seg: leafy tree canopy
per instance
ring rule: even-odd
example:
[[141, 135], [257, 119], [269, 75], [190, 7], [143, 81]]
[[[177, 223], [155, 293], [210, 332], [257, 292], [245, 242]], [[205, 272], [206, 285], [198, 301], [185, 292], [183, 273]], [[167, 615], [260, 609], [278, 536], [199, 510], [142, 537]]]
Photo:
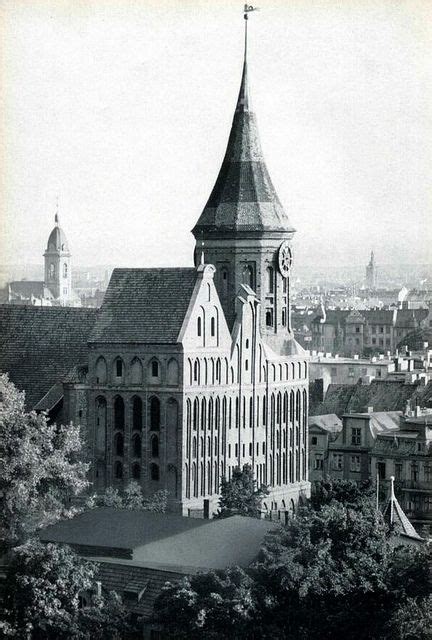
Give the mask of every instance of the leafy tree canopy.
[[375, 509], [373, 495], [368, 487], [364, 493], [350, 482], [321, 482], [312, 502], [299, 510], [285, 528], [281, 526], [267, 536], [257, 561], [245, 570], [235, 569], [185, 579], [181, 584], [167, 586], [155, 604], [155, 610], [171, 637], [212, 638], [229, 638], [236, 614], [242, 617], [236, 626], [236, 638], [291, 638], [296, 639], [348, 637], [353, 640], [394, 638], [395, 619], [403, 621], [408, 607], [416, 613], [418, 628], [425, 625], [426, 599], [430, 592], [429, 573], [430, 553], [423, 548], [400, 546], [387, 529], [380, 514]]
[[163, 513], [167, 510], [168, 491], [164, 490], [159, 490], [149, 497], [144, 497], [141, 486], [135, 481], [130, 481], [121, 494], [117, 488], [107, 487], [104, 493], [97, 495], [93, 495], [87, 500], [86, 504], [87, 508], [104, 507], [109, 507], [123, 509], [139, 510]]
[[265, 487], [257, 488], [253, 475], [253, 471], [251, 465], [244, 465], [243, 469], [237, 468], [233, 469], [232, 476], [230, 480], [223, 478], [221, 484], [219, 504], [219, 510], [215, 517], [227, 517], [236, 514], [255, 517], [259, 517], [259, 512], [263, 498], [269, 493]]
[[[32, 640], [101, 639], [114, 639], [129, 628], [128, 616], [118, 596], [113, 592], [104, 597], [95, 595], [96, 565], [80, 558], [73, 553], [69, 547], [52, 544], [46, 544], [32, 539], [16, 549], [8, 569], [4, 599], [4, 609], [0, 629], [0, 637], [28, 638]], [[87, 599], [86, 607], [81, 606], [83, 596]]]
[[45, 413], [26, 412], [24, 406], [24, 393], [18, 391], [5, 374], [0, 376], [0, 449], [2, 457], [0, 468], [0, 511], [2, 515], [0, 522], [0, 551], [4, 552], [25, 541], [33, 532], [62, 518], [71, 516], [76, 512], [67, 503], [67, 499], [82, 492], [88, 485], [86, 477], [88, 466], [82, 459], [83, 446], [80, 436], [80, 428], [71, 424], [67, 426], [49, 425]]

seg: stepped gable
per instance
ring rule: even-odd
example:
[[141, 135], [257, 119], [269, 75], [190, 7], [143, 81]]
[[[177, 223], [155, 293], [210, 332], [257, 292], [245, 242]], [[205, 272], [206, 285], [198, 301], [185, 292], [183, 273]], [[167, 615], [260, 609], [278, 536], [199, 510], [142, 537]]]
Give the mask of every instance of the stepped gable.
[[287, 232], [295, 232], [280, 202], [268, 172], [264, 159], [259, 138], [256, 117], [251, 107], [248, 86], [247, 62], [245, 57], [240, 89], [226, 151], [219, 174], [207, 203], [199, 219], [192, 232], [197, 238], [201, 234], [231, 232], [260, 232], [264, 231]]
[[122, 268], [114, 270], [100, 310], [96, 324], [90, 338], [90, 342], [109, 343], [173, 344], [177, 343], [179, 333], [189, 305], [197, 278], [197, 271], [193, 268], [171, 268], [137, 269]]
[[26, 409], [32, 409], [50, 391], [53, 386], [61, 382], [71, 368], [80, 363], [87, 361], [87, 341], [95, 322], [97, 309], [66, 307], [45, 307], [0, 305], [0, 371], [8, 373], [11, 381], [21, 390], [26, 391]]

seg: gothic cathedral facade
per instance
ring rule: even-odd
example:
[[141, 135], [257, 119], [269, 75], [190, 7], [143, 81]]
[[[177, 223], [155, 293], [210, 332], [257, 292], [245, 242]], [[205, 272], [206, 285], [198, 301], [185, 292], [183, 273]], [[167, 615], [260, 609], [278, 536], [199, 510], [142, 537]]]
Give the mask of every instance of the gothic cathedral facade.
[[147, 496], [162, 488], [168, 491], [170, 509], [188, 515], [213, 514], [217, 509], [221, 478], [230, 478], [234, 468], [250, 464], [258, 485], [266, 485], [270, 492], [263, 505], [263, 512], [284, 513], [294, 510], [300, 499], [309, 495], [308, 466], [308, 356], [294, 339], [290, 316], [291, 239], [295, 231], [275, 192], [262, 155], [256, 120], [248, 95], [247, 63], [245, 58], [238, 100], [224, 160], [207, 204], [193, 230], [196, 241], [194, 269], [115, 269], [89, 343], [88, 364], [77, 368], [65, 385], [65, 405], [69, 418], [86, 426], [92, 457], [91, 479], [97, 491], [111, 485], [122, 487], [132, 478], [140, 483]]

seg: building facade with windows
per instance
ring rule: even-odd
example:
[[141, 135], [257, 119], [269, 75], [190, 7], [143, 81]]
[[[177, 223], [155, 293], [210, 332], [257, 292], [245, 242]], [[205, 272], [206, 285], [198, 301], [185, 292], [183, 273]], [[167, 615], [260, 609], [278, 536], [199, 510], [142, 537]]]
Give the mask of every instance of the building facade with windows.
[[290, 316], [291, 241], [294, 231], [272, 184], [262, 155], [255, 116], [250, 105], [245, 57], [239, 95], [224, 160], [211, 195], [193, 231], [196, 239], [195, 267], [172, 269], [115, 269], [89, 341], [88, 363], [75, 369], [65, 386], [65, 406], [71, 420], [85, 424], [93, 461], [91, 478], [97, 491], [111, 485], [121, 487], [131, 479], [139, 481], [146, 495], [160, 489], [168, 489], [170, 509], [183, 513], [211, 515], [217, 508], [221, 478], [230, 478], [233, 468], [250, 463], [258, 485], [267, 485], [270, 492], [262, 509], [280, 513], [293, 510], [301, 497], [309, 495], [308, 466], [308, 355], [294, 339]]

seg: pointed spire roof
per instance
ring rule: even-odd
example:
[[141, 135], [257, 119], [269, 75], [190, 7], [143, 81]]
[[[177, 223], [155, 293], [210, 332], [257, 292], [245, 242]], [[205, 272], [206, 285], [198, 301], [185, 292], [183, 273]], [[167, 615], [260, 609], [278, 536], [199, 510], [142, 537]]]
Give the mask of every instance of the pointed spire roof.
[[295, 232], [280, 202], [266, 167], [261, 147], [255, 114], [252, 109], [249, 97], [247, 60], [245, 38], [245, 54], [240, 89], [225, 156], [217, 179], [207, 203], [193, 231], [195, 236], [208, 232], [263, 231]]
[[390, 476], [390, 496], [384, 508], [383, 513], [384, 519], [391, 528], [397, 527], [401, 535], [413, 539], [421, 541], [422, 539], [413, 526], [406, 515], [397, 499], [394, 492], [394, 476]]

